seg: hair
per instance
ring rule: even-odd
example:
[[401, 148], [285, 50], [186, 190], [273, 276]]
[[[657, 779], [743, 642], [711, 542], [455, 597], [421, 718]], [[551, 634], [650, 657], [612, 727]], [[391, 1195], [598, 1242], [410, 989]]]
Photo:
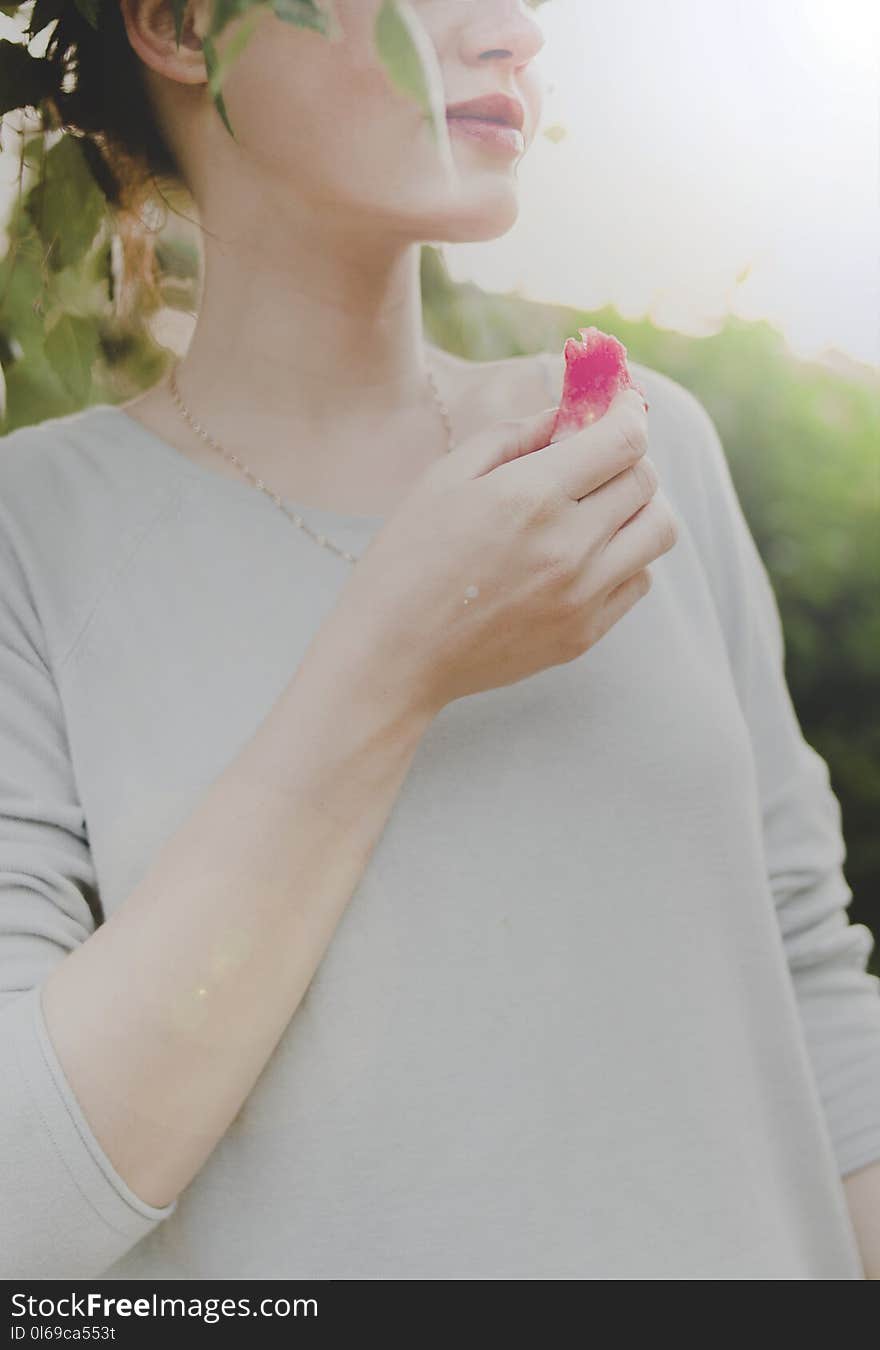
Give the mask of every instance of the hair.
[[161, 192], [161, 184], [186, 187], [182, 171], [158, 124], [144, 80], [142, 63], [130, 43], [118, 0], [104, 0], [98, 6], [97, 28], [90, 24], [71, 0], [55, 25], [44, 55], [50, 64], [50, 90], [47, 100], [65, 131], [76, 135], [92, 175], [115, 215], [128, 279], [155, 295], [158, 282], [153, 232], [145, 228], [141, 213], [144, 205]]

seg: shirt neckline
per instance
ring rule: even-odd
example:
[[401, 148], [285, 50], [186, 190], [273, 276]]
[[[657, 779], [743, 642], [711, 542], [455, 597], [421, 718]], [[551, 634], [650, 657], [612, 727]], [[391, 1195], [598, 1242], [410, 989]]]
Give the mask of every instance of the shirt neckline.
[[[275, 509], [279, 509], [274, 502], [247, 480], [227, 477], [191, 460], [169, 442], [113, 403], [92, 404], [90, 411], [108, 415], [144, 445], [174, 464], [179, 472], [191, 478], [202, 481], [208, 480], [222, 491], [229, 491], [238, 497], [248, 493], [251, 498], [261, 497]], [[283, 497], [281, 501], [284, 507], [293, 514], [302, 515], [304, 519], [352, 530], [375, 530], [388, 518], [382, 515], [348, 514]]]

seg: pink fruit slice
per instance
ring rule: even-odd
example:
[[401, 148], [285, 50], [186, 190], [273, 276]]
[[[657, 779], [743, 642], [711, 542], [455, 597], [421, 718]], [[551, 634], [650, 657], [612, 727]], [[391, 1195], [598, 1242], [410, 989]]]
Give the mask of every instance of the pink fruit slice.
[[558, 441], [602, 417], [619, 390], [635, 387], [645, 400], [646, 411], [648, 407], [645, 391], [632, 379], [627, 366], [625, 346], [615, 337], [591, 326], [579, 329], [580, 339], [566, 338], [564, 353], [566, 363], [562, 397], [550, 440]]

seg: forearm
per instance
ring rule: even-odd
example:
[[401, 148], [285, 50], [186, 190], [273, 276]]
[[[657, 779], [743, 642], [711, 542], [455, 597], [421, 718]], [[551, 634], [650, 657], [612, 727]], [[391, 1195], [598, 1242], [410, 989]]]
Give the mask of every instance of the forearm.
[[866, 1278], [870, 1280], [880, 1280], [880, 1160], [849, 1174], [843, 1181], [850, 1213], [856, 1233]]
[[150, 1204], [165, 1206], [191, 1181], [235, 1116], [298, 1006], [372, 854], [431, 715], [384, 685], [365, 645], [348, 645], [338, 624], [321, 631], [293, 678], [249, 742], [207, 790], [181, 828], [170, 837], [135, 890], [93, 935], [54, 969], [42, 991], [47, 1031], [85, 1115], [108, 1157], [135, 1193]]

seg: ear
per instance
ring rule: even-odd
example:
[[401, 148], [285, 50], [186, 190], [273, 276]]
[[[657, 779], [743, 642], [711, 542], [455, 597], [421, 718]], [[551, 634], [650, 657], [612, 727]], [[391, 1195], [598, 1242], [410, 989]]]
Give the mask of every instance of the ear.
[[179, 48], [176, 42], [173, 11], [169, 0], [119, 0], [120, 7], [130, 44], [142, 61], [153, 70], [173, 81], [189, 84], [207, 83], [208, 74], [202, 48], [202, 39], [208, 28], [211, 15], [210, 0], [190, 0], [186, 9]]

